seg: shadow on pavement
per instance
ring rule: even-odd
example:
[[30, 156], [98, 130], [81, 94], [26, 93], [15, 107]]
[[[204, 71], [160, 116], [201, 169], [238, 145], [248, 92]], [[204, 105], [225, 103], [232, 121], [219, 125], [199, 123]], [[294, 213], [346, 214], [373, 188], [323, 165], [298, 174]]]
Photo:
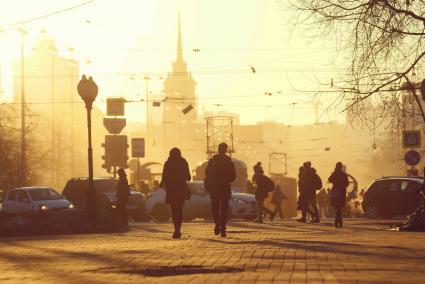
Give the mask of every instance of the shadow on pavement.
[[[395, 246], [375, 246], [373, 247], [360, 244], [345, 243], [341, 242], [336, 242], [305, 240], [275, 240], [271, 239], [265, 240], [252, 240], [238, 241], [214, 239], [210, 239], [209, 242], [220, 243], [231, 245], [242, 245], [265, 246], [269, 246], [278, 247], [297, 250], [298, 249], [309, 251], [336, 253], [351, 255], [383, 258], [387, 258], [397, 254], [397, 259], [408, 259], [421, 260], [425, 257], [423, 253], [419, 254], [418, 251], [413, 249]], [[286, 258], [283, 255], [282, 259]], [[399, 253], [403, 252], [403, 254]]]
[[102, 268], [93, 270], [89, 270], [85, 272], [98, 272], [117, 273], [140, 274], [145, 275], [143, 276], [157, 277], [176, 276], [180, 275], [203, 274], [231, 273], [238, 273], [244, 270], [240, 268], [230, 267], [210, 267], [206, 266], [186, 265], [182, 265], [180, 266], [161, 266], [144, 268], [140, 269], [134, 268], [135, 269], [129, 268], [118, 267]]

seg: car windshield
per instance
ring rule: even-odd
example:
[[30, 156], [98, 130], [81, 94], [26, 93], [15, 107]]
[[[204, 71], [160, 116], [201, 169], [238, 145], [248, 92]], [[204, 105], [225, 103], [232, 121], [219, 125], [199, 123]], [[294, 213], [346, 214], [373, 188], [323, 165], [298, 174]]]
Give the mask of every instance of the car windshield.
[[56, 200], [63, 199], [63, 197], [58, 193], [52, 189], [48, 188], [38, 188], [34, 189], [28, 190], [31, 196], [32, 201], [51, 200]]
[[111, 179], [106, 179], [104, 180], [100, 179], [94, 181], [94, 189], [98, 192], [112, 192], [116, 191], [117, 184], [117, 180]]

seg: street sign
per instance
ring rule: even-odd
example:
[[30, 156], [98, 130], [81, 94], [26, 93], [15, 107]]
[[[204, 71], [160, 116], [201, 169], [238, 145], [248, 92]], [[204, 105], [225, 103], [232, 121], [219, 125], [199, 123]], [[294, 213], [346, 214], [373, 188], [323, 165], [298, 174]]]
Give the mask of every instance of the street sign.
[[193, 109], [193, 106], [190, 104], [187, 106], [182, 110], [183, 114], [185, 114], [185, 115]]
[[124, 106], [125, 100], [124, 98], [108, 98], [107, 101], [107, 116], [124, 116], [125, 114], [125, 110]]
[[143, 138], [132, 138], [132, 157], [135, 158], [141, 158], [145, 157], [145, 139]]
[[126, 119], [124, 118], [104, 118], [103, 120], [103, 124], [110, 134], [118, 134], [122, 131], [126, 124]]
[[405, 163], [410, 166], [414, 166], [418, 164], [419, 163], [421, 159], [420, 155], [417, 151], [413, 150], [409, 150], [411, 151], [406, 152], [404, 158]]
[[421, 147], [421, 132], [418, 130], [404, 130], [403, 133], [402, 142], [403, 140], [403, 148], [417, 148]]

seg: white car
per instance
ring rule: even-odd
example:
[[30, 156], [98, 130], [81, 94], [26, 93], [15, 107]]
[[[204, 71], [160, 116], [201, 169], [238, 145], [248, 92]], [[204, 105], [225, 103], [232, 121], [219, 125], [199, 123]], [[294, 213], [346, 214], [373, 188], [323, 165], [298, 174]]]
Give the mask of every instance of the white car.
[[74, 209], [73, 204], [67, 200], [61, 195], [57, 192], [51, 188], [45, 187], [22, 187], [10, 190], [3, 201], [2, 211], [8, 213], [38, 212], [46, 212], [52, 210], [70, 210]]
[[[197, 218], [211, 219], [211, 201], [208, 193], [205, 189], [202, 181], [187, 182], [191, 192], [191, 199], [186, 201], [183, 210], [183, 217], [186, 222]], [[244, 193], [240, 193], [232, 191], [232, 196], [229, 202], [229, 207], [228, 218], [242, 218], [246, 220], [252, 220], [256, 218], [258, 211], [256, 200], [254, 195]], [[153, 219], [156, 221], [164, 222], [169, 220], [171, 216], [170, 209], [165, 203], [165, 198], [166, 192], [161, 188], [148, 194], [146, 204], [146, 213], [152, 215]]]

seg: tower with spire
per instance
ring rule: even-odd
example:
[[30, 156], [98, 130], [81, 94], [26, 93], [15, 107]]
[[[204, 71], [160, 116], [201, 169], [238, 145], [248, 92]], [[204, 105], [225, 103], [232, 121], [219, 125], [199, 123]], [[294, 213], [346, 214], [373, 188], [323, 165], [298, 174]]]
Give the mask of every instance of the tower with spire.
[[[170, 124], [182, 124], [180, 123], [189, 124], [197, 122], [197, 112], [198, 108], [195, 90], [196, 84], [190, 72], [188, 72], [187, 65], [183, 58], [183, 54], [181, 30], [180, 15], [179, 13], [178, 20], [177, 51], [176, 60], [172, 66], [172, 72], [168, 73], [167, 77], [164, 82], [164, 88], [163, 92], [165, 96], [163, 115], [163, 123]], [[187, 114], [183, 113], [183, 110], [189, 106], [194, 107]]]

